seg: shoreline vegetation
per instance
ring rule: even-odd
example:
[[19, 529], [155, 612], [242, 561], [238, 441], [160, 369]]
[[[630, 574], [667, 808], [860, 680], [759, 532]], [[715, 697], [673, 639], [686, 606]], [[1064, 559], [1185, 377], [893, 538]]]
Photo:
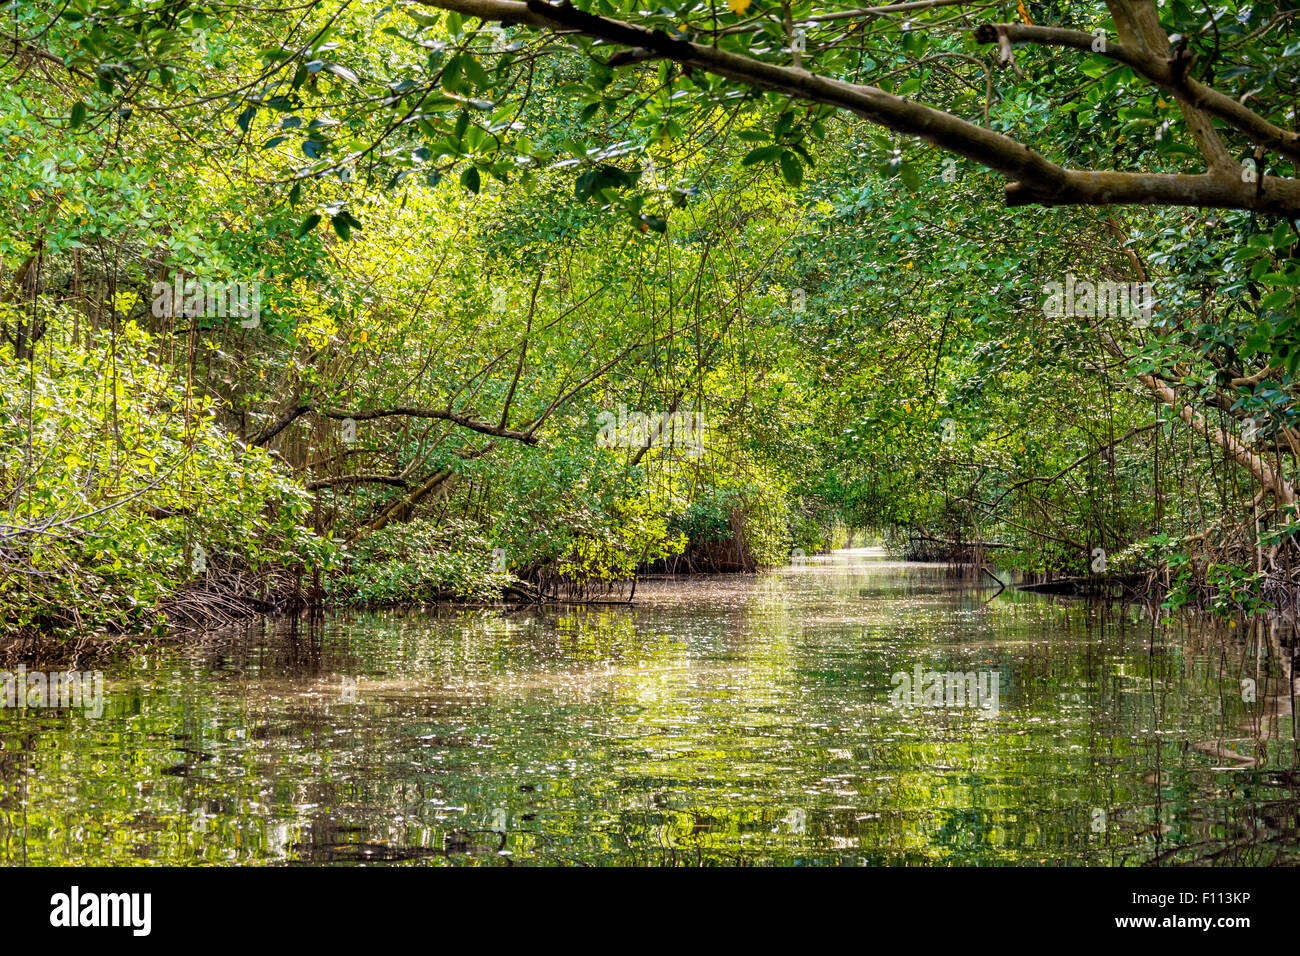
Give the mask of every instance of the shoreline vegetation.
[[755, 572], [843, 546], [856, 531], [904, 556], [959, 565], [985, 582], [1004, 571], [1040, 592], [1134, 594], [1235, 619], [1300, 601], [1300, 187], [1293, 101], [1300, 54], [1294, 9], [1230, 2], [1214, 15], [1191, 3], [908, 4], [908, 16], [739, 1], [713, 14], [600, 0], [454, 0], [327, 6], [75, 0], [14, 5], [0, 68], [0, 618], [0, 640], [56, 643], [215, 624], [323, 603], [625, 601], [639, 573]]
[[[208, 567], [201, 577], [189, 580], [161, 603], [155, 625], [150, 630], [110, 629], [97, 633], [82, 630], [33, 627], [5, 634], [3, 653], [10, 659], [57, 660], [69, 649], [74, 659], [101, 641], [107, 647], [123, 642], [201, 638], [203, 632], [250, 626], [261, 620], [310, 618], [322, 613], [344, 610], [467, 608], [516, 609], [545, 606], [632, 606], [638, 582], [777, 570], [778, 565], [759, 567], [737, 540], [724, 540], [700, 549], [694, 561], [679, 554], [639, 569], [630, 579], [576, 585], [539, 572], [532, 580], [497, 573], [494, 592], [478, 587], [472, 595], [449, 588], [412, 596], [360, 600], [354, 595], [328, 593], [317, 574], [310, 579], [281, 572], [259, 575]], [[1247, 607], [1234, 596], [1229, 600], [1209, 586], [1183, 587], [1184, 599], [1173, 605], [1169, 569], [1077, 576], [1005, 571], [988, 559], [1001, 546], [980, 542], [947, 541], [922, 533], [892, 543], [886, 553], [904, 561], [945, 566], [950, 577], [987, 588], [1006, 589], [1070, 598], [1162, 608], [1176, 607], [1220, 617], [1274, 616], [1295, 610], [1298, 592], [1264, 583], [1264, 598]], [[798, 566], [820, 555], [798, 555], [789, 563]], [[849, 533], [840, 546], [852, 548], [857, 535]]]

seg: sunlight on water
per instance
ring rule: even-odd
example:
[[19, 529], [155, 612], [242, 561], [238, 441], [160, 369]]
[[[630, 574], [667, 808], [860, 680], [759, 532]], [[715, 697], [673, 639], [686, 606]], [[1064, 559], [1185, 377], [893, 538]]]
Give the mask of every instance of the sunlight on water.
[[434, 864], [1087, 864], [1300, 862], [1292, 681], [1296, 631], [1275, 619], [1212, 628], [1184, 619], [1162, 627], [1148, 611], [1055, 600], [949, 576], [942, 567], [890, 562], [874, 551], [850, 551], [762, 575], [642, 582], [633, 607], [342, 613], [292, 627], [287, 621], [149, 650], [104, 669], [106, 700], [98, 719], [78, 710], [0, 709], [0, 856], [6, 864], [243, 862], [306, 863], [405, 861]]

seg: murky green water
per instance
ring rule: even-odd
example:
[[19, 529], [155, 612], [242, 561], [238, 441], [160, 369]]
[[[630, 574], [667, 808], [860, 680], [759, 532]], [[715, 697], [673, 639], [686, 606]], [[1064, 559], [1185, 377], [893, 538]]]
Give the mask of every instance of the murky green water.
[[[1274, 620], [1211, 631], [1186, 621], [1158, 627], [1137, 608], [1109, 609], [963, 585], [937, 567], [891, 563], [871, 553], [847, 552], [769, 574], [642, 585], [634, 607], [332, 615], [312, 627], [280, 624], [149, 650], [105, 670], [104, 712], [98, 719], [80, 710], [0, 709], [0, 860], [10, 864], [280, 863], [555, 864], [1083, 864], [1300, 862], [1300, 809], [1293, 711], [1295, 631]], [[973, 674], [982, 698], [925, 700], [931, 672]], [[922, 677], [915, 704], [898, 675], [917, 676]]]

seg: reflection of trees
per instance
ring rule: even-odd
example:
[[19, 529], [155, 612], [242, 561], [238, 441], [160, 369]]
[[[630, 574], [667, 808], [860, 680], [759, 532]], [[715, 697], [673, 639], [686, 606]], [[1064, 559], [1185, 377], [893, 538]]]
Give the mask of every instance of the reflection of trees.
[[[377, 610], [221, 635], [184, 649], [147, 651], [135, 666], [108, 676], [113, 697], [99, 722], [57, 713], [0, 714], [0, 858], [7, 862], [408, 862], [429, 864], [580, 863], [676, 865], [776, 863], [1016, 864], [1295, 861], [1294, 624], [1278, 619], [1225, 633], [1201, 622], [1167, 629], [1151, 613], [1007, 593], [995, 600], [947, 586], [942, 568], [879, 572], [814, 566], [752, 580], [711, 580], [638, 606], [420, 612]], [[890, 707], [890, 675], [918, 663], [938, 671], [998, 669], [1001, 712]], [[1241, 701], [1240, 678], [1257, 680], [1257, 700]], [[344, 676], [357, 679], [355, 702], [339, 694]]]
[[1154, 861], [1257, 865], [1294, 862], [1295, 849], [1300, 843], [1300, 802], [1297, 798], [1297, 771], [1294, 703], [1300, 684], [1297, 674], [1297, 628], [1293, 613], [1268, 612], [1244, 622], [1242, 628], [1206, 627], [1197, 633], [1198, 647], [1210, 660], [1219, 691], [1219, 723], [1208, 738], [1191, 743], [1192, 749], [1211, 760], [1218, 785], [1186, 812], [1182, 840], [1155, 853]]

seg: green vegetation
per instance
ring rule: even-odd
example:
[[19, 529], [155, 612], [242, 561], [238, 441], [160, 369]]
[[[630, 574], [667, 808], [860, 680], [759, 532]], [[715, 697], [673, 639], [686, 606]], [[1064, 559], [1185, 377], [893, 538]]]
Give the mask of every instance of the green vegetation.
[[6, 635], [205, 624], [310, 601], [377, 602], [619, 595], [638, 569], [748, 570], [844, 544], [852, 530], [1039, 575], [1115, 581], [1234, 615], [1295, 596], [1300, 181], [1295, 178], [1300, 2], [902, 3], [897, 11], [818, 2], [640, 5], [614, 0], [311, 1], [296, 7], [204, 0], [7, 2], [0, 107], [0, 612]]

